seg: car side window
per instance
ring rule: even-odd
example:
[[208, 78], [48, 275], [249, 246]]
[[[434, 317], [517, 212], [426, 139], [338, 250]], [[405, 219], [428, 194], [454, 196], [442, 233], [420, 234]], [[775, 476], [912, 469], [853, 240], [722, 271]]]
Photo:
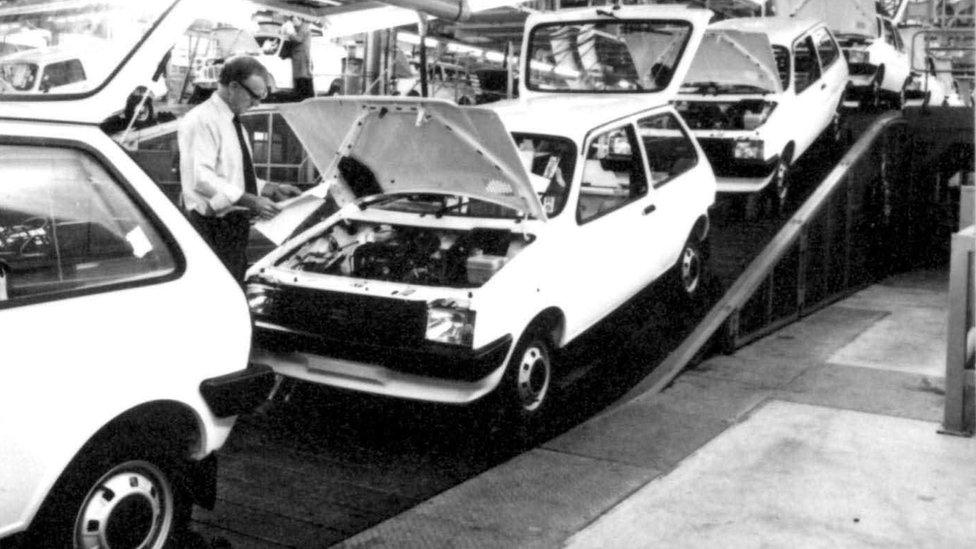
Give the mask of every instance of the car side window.
[[816, 41], [816, 46], [823, 69], [830, 67], [838, 58], [840, 54], [839, 49], [829, 32], [826, 28], [820, 28], [813, 35]]
[[808, 36], [798, 41], [794, 46], [794, 76], [796, 89], [796, 93], [801, 93], [820, 78], [820, 67], [812, 38]]
[[172, 274], [176, 269], [175, 257], [161, 236], [104, 168], [89, 155], [78, 150], [51, 146], [0, 145], [0, 252], [0, 306], [17, 304], [20, 300], [52, 299], [66, 294], [143, 281]]
[[582, 223], [616, 210], [629, 203], [646, 195], [648, 191], [647, 179], [633, 127], [629, 124], [598, 135], [589, 143], [584, 164], [577, 211], [577, 220]]
[[45, 67], [42, 78], [42, 85], [48, 88], [53, 88], [83, 81], [86, 79], [85, 71], [79, 59], [70, 59], [64, 61], [50, 64]]
[[642, 119], [638, 123], [638, 133], [644, 146], [647, 162], [650, 172], [651, 183], [655, 188], [664, 184], [695, 166], [698, 161], [698, 155], [692, 142], [681, 126], [676, 117], [670, 113], [663, 113]]

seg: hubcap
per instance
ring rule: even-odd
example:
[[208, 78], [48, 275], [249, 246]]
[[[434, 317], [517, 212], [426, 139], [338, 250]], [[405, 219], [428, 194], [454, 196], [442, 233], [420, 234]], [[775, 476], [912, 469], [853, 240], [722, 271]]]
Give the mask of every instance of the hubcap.
[[696, 291], [700, 281], [700, 259], [695, 249], [690, 246], [686, 246], [682, 255], [681, 266], [681, 275], [683, 288], [686, 294], [691, 295]]
[[517, 393], [521, 407], [526, 411], [535, 411], [541, 406], [547, 395], [550, 382], [550, 366], [548, 358], [538, 346], [532, 344], [524, 352], [519, 363], [516, 379], [517, 387]]
[[174, 502], [172, 490], [161, 471], [149, 463], [140, 461], [121, 464], [104, 475], [87, 495], [75, 521], [74, 536], [76, 547], [89, 549], [102, 548], [118, 549], [153, 548], [161, 547], [172, 526], [174, 511]]

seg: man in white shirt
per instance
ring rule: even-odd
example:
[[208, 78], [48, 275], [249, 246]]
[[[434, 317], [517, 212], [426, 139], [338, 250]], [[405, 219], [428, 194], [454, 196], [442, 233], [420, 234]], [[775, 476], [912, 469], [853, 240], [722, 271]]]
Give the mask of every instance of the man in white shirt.
[[188, 218], [237, 280], [242, 283], [246, 266], [246, 251], [251, 218], [267, 219], [274, 217], [280, 210], [274, 202], [299, 194], [300, 190], [292, 185], [260, 181], [256, 177], [249, 143], [245, 137], [238, 115], [259, 104], [269, 94], [267, 70], [254, 57], [240, 56], [227, 60], [221, 70], [217, 91], [206, 101], [198, 105], [181, 120], [178, 130], [182, 197]]

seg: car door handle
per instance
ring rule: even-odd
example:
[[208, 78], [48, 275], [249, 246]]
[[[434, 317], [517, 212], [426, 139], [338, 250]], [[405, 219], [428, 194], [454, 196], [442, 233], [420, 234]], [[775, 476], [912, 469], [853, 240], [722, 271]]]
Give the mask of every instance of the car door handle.
[[655, 211], [656, 210], [656, 206], [654, 204], [650, 204], [643, 209], [643, 215], [647, 215]]
[[826, 89], [827, 85], [826, 83], [822, 83], [821, 87], [820, 88], [821, 90]]

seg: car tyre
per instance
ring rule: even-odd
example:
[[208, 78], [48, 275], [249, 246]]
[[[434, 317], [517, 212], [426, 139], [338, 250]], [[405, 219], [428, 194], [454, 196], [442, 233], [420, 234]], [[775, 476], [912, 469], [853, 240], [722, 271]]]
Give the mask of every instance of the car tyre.
[[154, 452], [150, 442], [124, 444], [116, 447], [109, 442], [87, 452], [76, 459], [55, 486], [34, 522], [28, 538], [28, 546], [93, 548], [140, 547], [155, 549], [183, 546], [192, 513], [192, 500], [178, 480], [179, 476], [178, 460], [164, 452]]
[[843, 109], [843, 103], [840, 103], [835, 111], [829, 124], [824, 133], [825, 149], [828, 153], [838, 156], [845, 152], [850, 140], [850, 132], [845, 120]]
[[697, 303], [704, 294], [707, 265], [704, 243], [698, 239], [695, 235], [691, 235], [684, 244], [677, 263], [674, 268], [673, 285], [682, 301], [689, 303]]
[[891, 103], [892, 109], [897, 110], [901, 110], [905, 106], [906, 100], [906, 91], [908, 86], [911, 81], [910, 77], [905, 80], [905, 81], [897, 94], [893, 94], [891, 99]]
[[861, 98], [860, 103], [860, 110], [867, 112], [876, 112], [880, 110], [881, 102], [881, 85], [884, 75], [884, 69], [882, 66], [878, 71]]
[[506, 425], [524, 435], [530, 435], [540, 427], [549, 408], [553, 389], [552, 345], [544, 330], [539, 327], [533, 327], [526, 331], [515, 347], [502, 380], [500, 389], [501, 403]]
[[777, 216], [785, 211], [787, 202], [790, 197], [790, 162], [789, 153], [784, 151], [774, 169], [774, 175], [772, 179], [766, 187], [768, 198], [767, 200], [769, 216]]

